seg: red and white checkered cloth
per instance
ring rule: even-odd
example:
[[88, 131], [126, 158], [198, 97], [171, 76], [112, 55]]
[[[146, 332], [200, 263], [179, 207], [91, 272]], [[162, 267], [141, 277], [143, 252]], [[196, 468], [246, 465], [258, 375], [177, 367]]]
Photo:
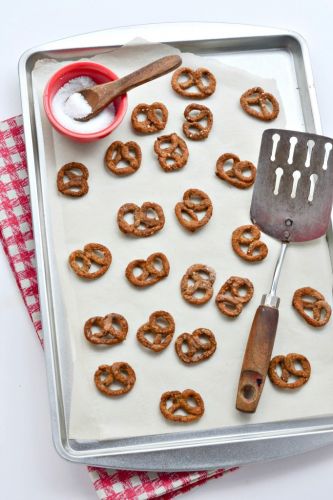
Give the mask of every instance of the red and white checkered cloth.
[[[43, 338], [37, 281], [30, 201], [22, 118], [18, 116], [0, 123], [0, 238], [17, 283], [41, 344], [43, 345]], [[222, 469], [209, 471], [164, 473], [133, 471], [122, 471], [92, 467], [87, 467], [98, 497], [103, 500], [118, 500], [135, 499], [144, 500], [158, 497], [168, 499], [185, 492], [196, 486], [203, 484], [209, 479], [222, 476], [227, 470]]]

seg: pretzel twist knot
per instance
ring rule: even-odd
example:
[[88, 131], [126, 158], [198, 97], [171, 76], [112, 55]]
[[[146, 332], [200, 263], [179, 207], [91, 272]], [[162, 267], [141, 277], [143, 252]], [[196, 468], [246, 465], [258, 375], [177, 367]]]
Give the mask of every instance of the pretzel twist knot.
[[278, 116], [279, 112], [279, 104], [276, 98], [271, 94], [265, 91], [259, 87], [255, 87], [248, 90], [241, 95], [240, 102], [241, 106], [246, 113], [258, 119], [265, 121], [270, 121], [274, 119]]
[[[154, 284], [168, 276], [170, 267], [167, 257], [162, 253], [158, 252], [150, 255], [146, 260], [142, 259], [137, 259], [130, 262], [127, 266], [125, 274], [129, 282], [138, 287], [146, 287]], [[138, 276], [133, 272], [138, 269], [142, 272]], [[160, 263], [160, 267], [156, 267], [159, 265]]]
[[[295, 389], [305, 384], [309, 380], [311, 373], [311, 367], [309, 362], [305, 356], [295, 353], [291, 353], [285, 356], [281, 355], [275, 356], [270, 362], [268, 374], [270, 379], [273, 384], [281, 388]], [[301, 369], [296, 369], [296, 363], [301, 364]], [[279, 366], [282, 374], [278, 374], [277, 369]], [[290, 377], [296, 378], [296, 380], [289, 382]]]
[[159, 164], [165, 172], [170, 172], [178, 170], [182, 168], [186, 165], [188, 158], [189, 154], [187, 146], [184, 140], [175, 133], [173, 133], [168, 135], [164, 135], [157, 138], [154, 144], [154, 150], [157, 155]]
[[[160, 402], [160, 411], [166, 419], [177, 422], [186, 423], [192, 422], [199, 419], [204, 413], [204, 402], [199, 393], [198, 393], [191, 389], [187, 389], [182, 392], [178, 391], [170, 391], [162, 394]], [[179, 410], [183, 410], [186, 414], [186, 415], [175, 413]], [[189, 400], [192, 400], [194, 404], [190, 404]], [[167, 405], [171, 400], [171, 406]]]
[[[215, 302], [219, 310], [224, 314], [230, 317], [236, 317], [243, 311], [243, 306], [249, 302], [253, 295], [253, 283], [248, 279], [235, 276], [231, 276], [222, 286], [217, 294]], [[240, 293], [241, 289], [245, 291], [245, 295]]]
[[[178, 220], [183, 227], [192, 232], [194, 232], [208, 223], [212, 215], [213, 209], [211, 200], [207, 194], [198, 189], [188, 189], [183, 196], [183, 201], [176, 204], [175, 209], [175, 213]], [[203, 212], [205, 212], [203, 217], [200, 220], [197, 214]]]
[[[126, 362], [116, 362], [111, 365], [101, 365], [95, 373], [94, 378], [95, 384], [99, 391], [110, 397], [119, 396], [129, 392], [134, 386], [136, 379], [135, 373], [132, 367]], [[112, 389], [112, 384], [116, 382], [123, 387], [116, 389]]]
[[[69, 257], [69, 262], [70, 266], [76, 274], [82, 278], [91, 279], [95, 279], [105, 274], [112, 262], [112, 255], [108, 248], [101, 244], [95, 243], [90, 243], [85, 245], [83, 250], [76, 250], [71, 253]], [[92, 272], [89, 271], [93, 263], [100, 268], [96, 271]]]
[[[236, 155], [232, 153], [225, 153], [218, 158], [216, 165], [216, 174], [219, 178], [240, 189], [246, 189], [252, 186], [255, 181], [256, 175], [256, 168], [252, 162], [246, 161], [240, 161], [240, 158]], [[227, 170], [225, 168], [229, 160], [232, 160], [232, 166]], [[245, 174], [245, 172], [249, 172], [249, 174]]]
[[[128, 332], [128, 324], [126, 320], [122, 315], [115, 313], [111, 313], [103, 317], [93, 317], [87, 320], [84, 326], [84, 335], [89, 342], [100, 345], [114, 345], [124, 341]], [[99, 329], [97, 332], [93, 332], [93, 327], [97, 327]]]
[[189, 267], [181, 281], [181, 293], [184, 299], [188, 302], [195, 305], [200, 305], [204, 304], [210, 300], [213, 294], [213, 287], [216, 277], [215, 271], [210, 267], [203, 264], [196, 264]]
[[63, 194], [67, 196], [74, 197], [82, 197], [87, 193], [89, 189], [88, 182], [89, 172], [87, 168], [82, 163], [72, 162], [66, 164], [58, 171], [57, 178], [57, 186], [59, 191]]
[[[131, 117], [131, 122], [134, 129], [138, 132], [147, 134], [156, 132], [164, 129], [166, 125], [168, 117], [168, 111], [164, 104], [159, 102], [155, 102], [150, 105], [143, 103], [139, 104], [133, 109]], [[145, 116], [144, 120], [139, 120], [139, 115], [143, 115]]]
[[[175, 329], [175, 323], [173, 317], [167, 311], [156, 311], [150, 315], [148, 322], [140, 327], [137, 332], [137, 340], [145, 347], [150, 349], [155, 352], [159, 352], [165, 349], [171, 343]], [[151, 341], [146, 335], [149, 334], [154, 338]]]
[[[186, 333], [181, 334], [176, 340], [175, 347], [176, 352], [180, 360], [187, 364], [191, 364], [198, 363], [211, 357], [214, 353], [216, 349], [216, 340], [213, 332], [208, 329], [202, 328], [197, 328], [192, 334]], [[187, 349], [183, 350], [186, 345]]]
[[[199, 68], [195, 70], [188, 67], [181, 67], [175, 71], [172, 77], [171, 83], [173, 90], [183, 97], [198, 99], [202, 99], [214, 94], [216, 87], [216, 78], [207, 68]], [[196, 90], [192, 90], [190, 89], [196, 86]]]
[[292, 303], [294, 307], [305, 320], [311, 325], [315, 327], [320, 327], [326, 325], [330, 318], [331, 314], [331, 307], [320, 292], [310, 287], [304, 287], [295, 291]]
[[[250, 262], [261, 261], [266, 257], [268, 253], [268, 249], [266, 244], [260, 240], [261, 233], [257, 226], [253, 225], [245, 225], [240, 227], [233, 231], [232, 236], [232, 246], [234, 251], [243, 259]], [[248, 247], [245, 252], [244, 247]]]
[[[119, 176], [123, 176], [132, 174], [136, 172], [139, 168], [141, 164], [142, 156], [141, 149], [139, 145], [135, 142], [131, 141], [124, 143], [120, 141], [114, 141], [109, 147], [106, 152], [105, 157], [105, 162], [106, 166], [110, 171]], [[127, 166], [123, 167], [119, 167], [118, 165], [121, 161], [125, 162]]]
[[213, 115], [209, 108], [203, 105], [194, 103], [187, 106], [184, 111], [184, 116], [186, 120], [183, 124], [183, 131], [186, 137], [192, 140], [202, 140], [208, 137], [212, 127], [213, 123]]
[[[127, 203], [120, 207], [117, 217], [117, 220], [119, 228], [123, 233], [138, 237], [147, 237], [151, 236], [163, 228], [165, 221], [164, 213], [162, 208], [159, 204], [152, 202], [144, 202], [140, 207], [133, 203]], [[125, 220], [126, 215], [132, 214], [134, 220], [130, 223]]]

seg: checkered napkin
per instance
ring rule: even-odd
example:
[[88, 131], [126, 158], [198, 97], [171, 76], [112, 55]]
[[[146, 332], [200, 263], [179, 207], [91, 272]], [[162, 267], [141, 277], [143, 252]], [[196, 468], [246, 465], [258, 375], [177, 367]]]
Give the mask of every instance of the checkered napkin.
[[[43, 337], [40, 313], [32, 227], [32, 221], [29, 196], [29, 188], [22, 120], [21, 115], [7, 120], [0, 123], [0, 238], [17, 283], [41, 344], [43, 345]], [[209, 479], [222, 476], [226, 471], [225, 469], [195, 472], [163, 473], [132, 471], [121, 471], [92, 467], [87, 467], [98, 497], [103, 500], [149, 499], [157, 497], [168, 499], [204, 483]]]

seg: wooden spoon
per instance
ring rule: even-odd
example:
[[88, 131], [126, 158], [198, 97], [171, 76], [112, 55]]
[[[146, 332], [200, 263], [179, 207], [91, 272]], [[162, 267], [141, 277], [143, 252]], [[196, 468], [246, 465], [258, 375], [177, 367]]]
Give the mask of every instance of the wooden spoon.
[[169, 72], [180, 66], [182, 60], [180, 56], [176, 55], [172, 55], [163, 57], [117, 80], [107, 83], [94, 86], [77, 92], [81, 94], [86, 100], [92, 109], [92, 112], [82, 118], [75, 118], [79, 121], [87, 121], [97, 115], [117, 97], [138, 86], [164, 75]]

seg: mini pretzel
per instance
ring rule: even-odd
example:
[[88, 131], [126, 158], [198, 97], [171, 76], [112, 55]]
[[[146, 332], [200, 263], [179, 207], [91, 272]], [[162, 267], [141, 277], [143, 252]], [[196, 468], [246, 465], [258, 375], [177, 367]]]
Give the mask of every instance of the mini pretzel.
[[[216, 349], [216, 340], [214, 334], [209, 329], [201, 328], [197, 328], [192, 334], [186, 333], [181, 334], [177, 339], [175, 345], [176, 352], [178, 356], [184, 363], [193, 364], [210, 358], [214, 353]], [[187, 351], [183, 350], [183, 345], [187, 345]]]
[[[254, 117], [264, 121], [270, 121], [274, 119], [278, 116], [279, 112], [279, 104], [276, 98], [272, 94], [265, 92], [262, 88], [258, 87], [254, 87], [244, 92], [240, 98], [240, 102], [241, 106], [245, 112]], [[260, 110], [259, 110], [252, 106], [260, 107]], [[271, 107], [267, 105], [269, 103]]]
[[[294, 307], [305, 320], [311, 325], [315, 327], [320, 327], [326, 325], [330, 318], [331, 314], [331, 307], [320, 292], [310, 287], [304, 287], [295, 291], [292, 303]], [[306, 300], [307, 297], [310, 300]], [[310, 315], [312, 311], [312, 316]]]
[[[168, 135], [164, 135], [157, 138], [154, 144], [154, 150], [158, 157], [159, 162], [164, 171], [169, 172], [173, 171], [178, 170], [185, 166], [187, 162], [189, 154], [187, 146], [184, 140], [175, 133], [173, 133]], [[170, 144], [165, 147], [161, 146], [165, 144]]]
[[[156, 283], [169, 275], [170, 266], [167, 257], [162, 253], [152, 253], [146, 260], [142, 259], [137, 259], [131, 262], [127, 265], [125, 273], [126, 277], [134, 286], [141, 287], [145, 287], [150, 286]], [[133, 274], [135, 269], [140, 269], [141, 274], [137, 275]], [[161, 269], [158, 269], [155, 265], [161, 262]]]
[[[160, 411], [167, 420], [184, 423], [192, 422], [199, 419], [204, 413], [205, 409], [203, 400], [200, 394], [191, 389], [187, 389], [182, 392], [178, 391], [170, 391], [162, 394], [160, 402]], [[181, 410], [180, 409], [187, 413], [187, 415], [177, 414], [177, 410]], [[189, 398], [196, 404], [194, 405], [189, 402]], [[167, 405], [171, 400], [171, 405]]]
[[[218, 308], [222, 313], [230, 317], [237, 317], [242, 312], [243, 306], [249, 302], [253, 295], [253, 283], [248, 279], [235, 276], [231, 276], [221, 287], [216, 297], [215, 301]], [[245, 295], [239, 293], [241, 289], [245, 290]]]
[[[150, 105], [143, 103], [139, 104], [133, 109], [131, 117], [131, 122], [133, 127], [137, 132], [144, 133], [153, 133], [160, 130], [164, 129], [166, 125], [168, 117], [168, 111], [164, 104], [159, 102], [155, 102]], [[138, 117], [141, 114], [145, 115], [145, 119], [140, 121]]]
[[[124, 341], [128, 332], [128, 324], [126, 320], [122, 315], [115, 313], [111, 313], [103, 317], [93, 317], [87, 320], [84, 326], [84, 334], [87, 340], [93, 344], [108, 345], [114, 345]], [[100, 331], [96, 332], [92, 331], [92, 327], [98, 327]], [[118, 327], [113, 326], [118, 324]]]
[[[123, 233], [138, 237], [147, 237], [151, 236], [163, 228], [165, 221], [165, 219], [162, 207], [158, 204], [153, 202], [144, 202], [140, 207], [133, 203], [127, 203], [120, 207], [118, 211], [117, 220], [119, 228]], [[133, 223], [129, 223], [125, 219], [126, 214], [133, 214]]]
[[[100, 392], [110, 397], [119, 396], [129, 392], [134, 386], [136, 379], [135, 372], [129, 364], [125, 362], [116, 362], [111, 365], [101, 365], [95, 373], [94, 375], [94, 379], [96, 386]], [[115, 382], [122, 385], [122, 388], [116, 389], [112, 389], [112, 384]]]
[[[74, 272], [80, 277], [88, 279], [95, 279], [106, 273], [112, 262], [112, 254], [105, 246], [97, 243], [90, 243], [85, 245], [83, 250], [76, 250], [71, 253], [69, 257], [69, 263]], [[100, 267], [96, 272], [89, 272], [92, 264], [93, 263]], [[80, 266], [79, 262], [83, 262]]]
[[[216, 86], [216, 78], [207, 68], [199, 68], [195, 70], [187, 67], [181, 67], [175, 71], [172, 77], [171, 83], [173, 90], [183, 97], [198, 99], [206, 98], [214, 93]], [[191, 91], [190, 89], [195, 86], [198, 89]], [[186, 80], [182, 81], [182, 77], [186, 76]], [[206, 79], [208, 83], [204, 83]]]
[[[137, 332], [137, 340], [145, 347], [150, 349], [155, 352], [159, 352], [165, 349], [171, 343], [175, 329], [175, 323], [173, 317], [167, 311], [156, 311], [149, 316], [149, 321], [140, 327]], [[151, 342], [146, 336], [147, 333], [152, 334], [154, 338]]]
[[[180, 224], [189, 231], [194, 232], [208, 223], [211, 217], [213, 210], [212, 203], [208, 195], [199, 189], [188, 189], [183, 196], [183, 202], [176, 203], [175, 209], [175, 213]], [[196, 213], [205, 212], [204, 216], [200, 220]], [[185, 214], [191, 219], [185, 218], [183, 214]]]
[[[266, 257], [268, 253], [268, 249], [265, 243], [260, 240], [261, 233], [257, 226], [253, 225], [245, 225], [240, 227], [233, 231], [232, 236], [232, 246], [235, 252], [243, 259], [250, 262], [261, 261]], [[246, 253], [243, 249], [244, 245], [248, 247]], [[246, 232], [250, 234], [250, 236], [245, 236]]]
[[[194, 140], [201, 140], [207, 138], [211, 130], [213, 123], [213, 115], [209, 108], [203, 105], [194, 103], [187, 106], [184, 111], [184, 116], [186, 120], [183, 125], [183, 131], [187, 138]], [[194, 133], [193, 129], [197, 130]], [[192, 113], [197, 111], [199, 113]], [[204, 120], [205, 124], [203, 122]]]
[[[213, 287], [216, 277], [216, 273], [212, 268], [202, 264], [194, 264], [187, 270], [181, 281], [181, 293], [184, 299], [188, 302], [195, 305], [200, 305], [204, 304], [210, 300], [213, 294]], [[202, 296], [197, 296], [197, 292], [202, 292]]]
[[[232, 153], [225, 153], [218, 158], [216, 165], [216, 174], [219, 178], [240, 189], [244, 189], [248, 188], [252, 186], [255, 180], [256, 176], [256, 168], [252, 162], [246, 161], [240, 161], [240, 158], [236, 155]], [[232, 166], [227, 170], [225, 170], [226, 163], [230, 160], [232, 160]], [[247, 171], [251, 172], [248, 176], [243, 174]]]
[[[140, 146], [136, 142], [132, 141], [124, 143], [120, 141], [114, 141], [109, 147], [106, 152], [105, 157], [105, 162], [106, 166], [110, 171], [119, 176], [123, 176], [132, 174], [136, 172], [139, 168], [141, 164], [142, 155]], [[128, 165], [125, 167], [118, 167], [119, 161], [123, 161]]]
[[[88, 192], [89, 188], [87, 180], [89, 176], [89, 172], [87, 168], [81, 163], [71, 162], [66, 164], [58, 171], [57, 178], [57, 187], [59, 191], [63, 194], [67, 196], [74, 197], [82, 197]], [[68, 180], [64, 181], [66, 177]]]
[[[292, 353], [285, 356], [281, 355], [275, 356], [270, 362], [268, 374], [270, 379], [273, 384], [281, 388], [295, 389], [305, 384], [309, 380], [311, 373], [311, 367], [309, 362], [306, 357], [300, 354]], [[293, 382], [288, 382], [289, 378], [293, 376], [297, 379]], [[296, 362], [301, 365], [302, 369], [296, 369]], [[279, 366], [281, 370], [281, 376], [277, 372], [277, 367]]]

